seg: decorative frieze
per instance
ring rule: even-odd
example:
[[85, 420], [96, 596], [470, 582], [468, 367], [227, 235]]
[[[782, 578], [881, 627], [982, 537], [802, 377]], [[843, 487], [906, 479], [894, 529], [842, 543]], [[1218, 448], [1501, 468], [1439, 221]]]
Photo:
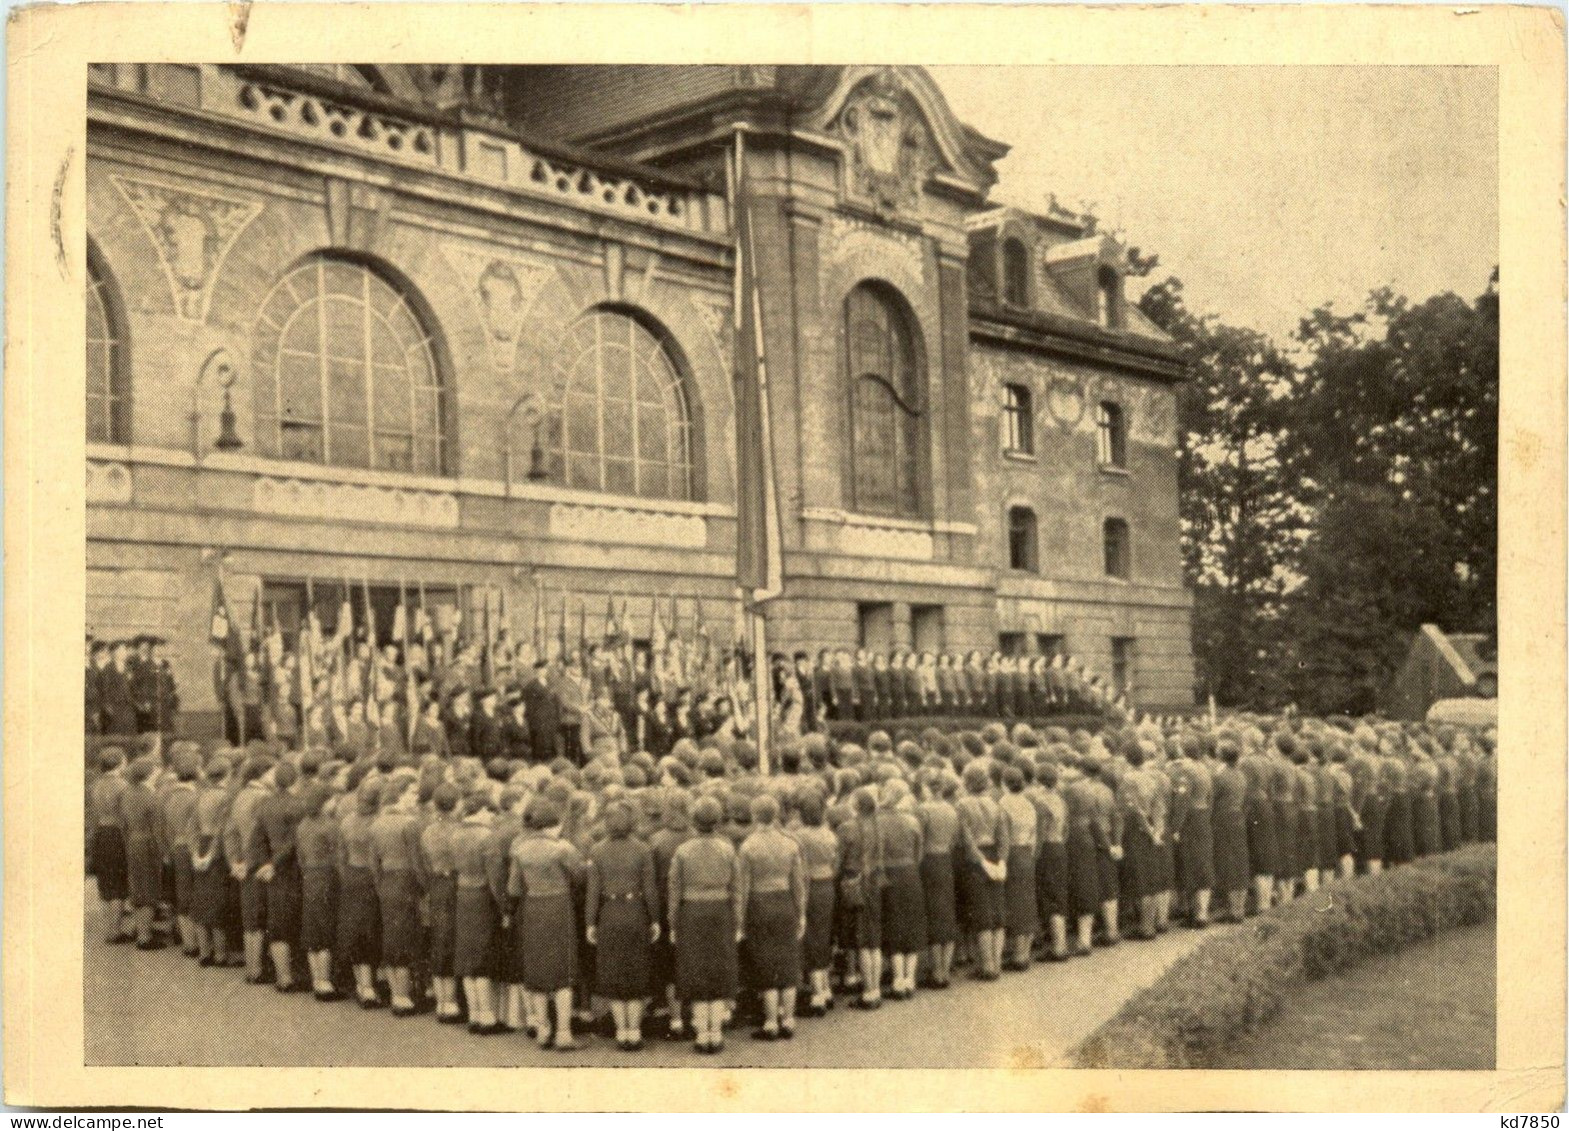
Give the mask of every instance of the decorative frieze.
[[702, 549], [707, 545], [707, 534], [705, 520], [699, 515], [651, 510], [557, 503], [551, 506], [549, 514], [549, 532], [553, 537], [582, 542]]
[[249, 81], [240, 86], [236, 98], [238, 108], [249, 116], [290, 132], [318, 140], [335, 142], [382, 155], [391, 155], [431, 165], [437, 164], [435, 138], [430, 127], [306, 93]]
[[837, 533], [836, 541], [839, 552], [855, 556], [909, 560], [930, 561], [935, 555], [934, 540], [928, 532], [859, 525], [848, 521]]
[[181, 319], [195, 323], [204, 323], [212, 291], [224, 259], [243, 230], [263, 211], [263, 204], [205, 189], [198, 190], [120, 175], [109, 177], [129, 206], [152, 243], [169, 284], [174, 308]]
[[259, 513], [286, 517], [348, 522], [443, 528], [456, 528], [459, 522], [459, 505], [455, 494], [398, 488], [261, 476], [256, 479], [253, 489], [253, 509]]

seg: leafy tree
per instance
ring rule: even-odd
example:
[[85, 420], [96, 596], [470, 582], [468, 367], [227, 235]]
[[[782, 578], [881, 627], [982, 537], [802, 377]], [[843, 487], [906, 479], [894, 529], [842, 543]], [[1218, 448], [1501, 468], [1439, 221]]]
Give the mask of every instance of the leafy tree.
[[1171, 277], [1151, 288], [1140, 300], [1140, 309], [1181, 345], [1192, 376], [1178, 393], [1179, 487], [1185, 573], [1194, 590], [1194, 650], [1201, 693], [1209, 691], [1223, 704], [1263, 704], [1281, 695], [1278, 618], [1281, 597], [1293, 578], [1292, 564], [1307, 515], [1297, 495], [1297, 471], [1288, 457], [1301, 449], [1287, 442], [1296, 375], [1286, 355], [1263, 334], [1194, 315], [1184, 304], [1180, 281]]

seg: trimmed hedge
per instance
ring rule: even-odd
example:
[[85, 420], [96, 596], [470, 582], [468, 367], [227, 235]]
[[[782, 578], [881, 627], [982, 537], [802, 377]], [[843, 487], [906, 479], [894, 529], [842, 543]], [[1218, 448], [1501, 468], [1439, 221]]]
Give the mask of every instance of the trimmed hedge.
[[1206, 1059], [1261, 1026], [1274, 1015], [1295, 986], [1351, 966], [1368, 956], [1396, 950], [1451, 928], [1483, 922], [1496, 910], [1496, 845], [1476, 844], [1348, 883], [1337, 883], [1246, 922], [1245, 927], [1213, 938], [1179, 960], [1155, 983], [1131, 998], [1115, 1016], [1083, 1042], [1070, 1058], [1074, 1065], [1089, 1068], [1146, 1069], [1205, 1067]]

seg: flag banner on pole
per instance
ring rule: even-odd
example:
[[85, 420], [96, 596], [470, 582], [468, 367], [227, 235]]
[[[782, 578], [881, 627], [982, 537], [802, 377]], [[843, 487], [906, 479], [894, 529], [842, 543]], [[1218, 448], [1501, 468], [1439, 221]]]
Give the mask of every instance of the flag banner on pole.
[[212, 607], [210, 621], [209, 642], [220, 650], [220, 658], [224, 667], [223, 676], [225, 679], [230, 671], [239, 673], [243, 686], [244, 678], [244, 647], [225, 595], [220, 567], [213, 580]]
[[783, 569], [770, 403], [762, 319], [762, 306], [756, 258], [755, 226], [747, 176], [744, 133], [737, 131], [731, 185], [737, 239], [733, 321], [736, 363], [735, 375], [737, 507], [737, 582], [755, 603], [778, 597], [783, 589]]

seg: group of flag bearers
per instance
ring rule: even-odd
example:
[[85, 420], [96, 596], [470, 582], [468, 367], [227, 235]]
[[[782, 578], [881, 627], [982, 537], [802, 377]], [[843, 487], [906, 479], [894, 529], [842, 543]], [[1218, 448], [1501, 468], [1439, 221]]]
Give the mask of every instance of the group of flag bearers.
[[662, 1031], [712, 1053], [740, 1017], [760, 1040], [790, 1039], [801, 1016], [822, 1016], [842, 1000], [865, 1010], [948, 986], [958, 966], [982, 981], [1186, 924], [1194, 928], [1262, 912], [1301, 893], [1497, 834], [1493, 734], [1388, 722], [1240, 716], [1113, 726], [1099, 734], [1017, 723], [944, 734], [938, 727], [873, 732], [864, 747], [816, 733], [776, 741], [769, 774], [747, 738], [680, 739], [666, 756], [625, 752], [607, 738], [580, 765], [378, 753], [349, 763], [318, 747], [291, 752], [264, 740], [209, 750], [178, 740], [161, 756], [105, 747], [91, 792], [92, 856], [108, 941], [160, 947], [160, 913], [186, 953], [208, 966], [243, 965], [248, 980], [407, 1016], [426, 1011], [481, 1035], [527, 1030], [546, 1048], [573, 1049], [596, 1020], [628, 1052], [642, 1047], [651, 1007]]

